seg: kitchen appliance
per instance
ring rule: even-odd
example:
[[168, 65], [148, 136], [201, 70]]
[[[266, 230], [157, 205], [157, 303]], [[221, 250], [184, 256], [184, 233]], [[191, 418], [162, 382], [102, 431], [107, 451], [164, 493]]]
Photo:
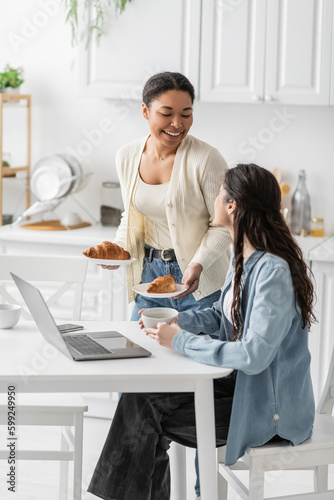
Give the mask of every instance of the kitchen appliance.
[[100, 214], [100, 221], [103, 226], [116, 226], [116, 227], [120, 224], [122, 211], [123, 211], [123, 205], [122, 201], [121, 194], [120, 184], [115, 182], [103, 182], [102, 185], [101, 201]]

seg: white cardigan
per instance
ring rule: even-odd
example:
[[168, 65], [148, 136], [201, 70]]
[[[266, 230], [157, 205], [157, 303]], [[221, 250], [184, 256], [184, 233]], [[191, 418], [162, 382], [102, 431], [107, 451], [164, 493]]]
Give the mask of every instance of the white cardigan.
[[[214, 211], [214, 202], [224, 178], [224, 173], [228, 166], [218, 150], [188, 134], [180, 145], [176, 154], [166, 200], [166, 214], [172, 242], [178, 263], [183, 274], [190, 262], [199, 262], [203, 267], [198, 290], [193, 295], [198, 300], [220, 289], [223, 285], [229, 263], [231, 238], [227, 229], [212, 226]], [[120, 148], [116, 157], [116, 166], [120, 182], [125, 210], [114, 242], [128, 250], [131, 256], [137, 259], [133, 264], [127, 267], [128, 298], [131, 302], [136, 297], [131, 287], [141, 282], [142, 263], [144, 255], [144, 233], [145, 217], [134, 208], [132, 200], [133, 192], [139, 169], [140, 159], [148, 137], [142, 137]]]

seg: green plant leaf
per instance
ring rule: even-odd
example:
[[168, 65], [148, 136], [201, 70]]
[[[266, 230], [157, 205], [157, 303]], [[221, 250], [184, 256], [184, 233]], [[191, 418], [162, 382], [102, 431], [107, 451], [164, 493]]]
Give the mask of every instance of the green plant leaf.
[[9, 87], [14, 88], [18, 88], [24, 81], [23, 77], [24, 71], [22, 67], [14, 68], [10, 67], [9, 63], [5, 67], [4, 72], [0, 73], [0, 88], [7, 88]]
[[[69, 24], [71, 28], [71, 35], [72, 45], [76, 46], [79, 39], [86, 39], [86, 48], [94, 37], [98, 45], [100, 38], [104, 33], [104, 27], [106, 20], [106, 13], [111, 4], [111, 0], [83, 0], [82, 6], [87, 12], [91, 6], [94, 13], [94, 17], [83, 29], [81, 34], [78, 33], [78, 10], [79, 0], [62, 0], [67, 10], [67, 13], [64, 21]], [[115, 5], [115, 11], [121, 13], [125, 10], [126, 4], [133, 0], [113, 0]]]

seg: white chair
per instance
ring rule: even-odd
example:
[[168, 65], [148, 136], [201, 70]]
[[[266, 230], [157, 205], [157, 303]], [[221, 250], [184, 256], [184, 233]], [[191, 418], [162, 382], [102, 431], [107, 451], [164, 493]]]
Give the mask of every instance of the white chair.
[[[16, 394], [16, 401], [17, 416], [16, 425], [41, 426], [54, 426], [61, 427], [61, 437], [60, 450], [38, 450], [34, 449], [24, 450], [19, 448], [15, 457], [19, 460], [51, 460], [60, 461], [59, 499], [64, 500], [68, 499], [68, 481], [69, 463], [73, 461], [73, 489], [72, 500], [81, 500], [82, 475], [83, 413], [89, 408], [79, 394]], [[0, 255], [0, 281], [14, 282], [9, 273], [10, 271], [27, 281], [60, 283], [56, 291], [47, 301], [48, 305], [54, 304], [69, 288], [74, 287], [74, 294], [72, 320], [80, 320], [83, 289], [88, 261], [80, 257], [58, 256], [48, 256], [8, 255]], [[0, 400], [0, 425], [8, 425], [8, 399], [7, 394], [2, 394]], [[0, 295], [11, 303], [21, 303], [1, 283], [0, 288]], [[0, 459], [8, 460], [8, 448], [0, 451]], [[31, 317], [25, 308], [21, 314], [26, 319]]]
[[[10, 271], [22, 278], [30, 282], [39, 282], [62, 283], [53, 294], [46, 302], [49, 307], [56, 303], [59, 298], [67, 292], [70, 288], [74, 288], [74, 296], [72, 314], [72, 319], [76, 320], [80, 319], [81, 313], [83, 289], [86, 275], [88, 261], [84, 258], [72, 256], [56, 256], [14, 255], [1, 254], [0, 257], [0, 282], [6, 281], [13, 283], [13, 287], [16, 291], [16, 287], [10, 275]], [[8, 292], [7, 288], [0, 284], [0, 295], [7, 301], [11, 303], [18, 303], [23, 306], [22, 315], [24, 319], [32, 319], [22, 299], [18, 299]]]
[[[270, 497], [270, 500], [334, 500], [334, 489], [328, 490], [328, 465], [334, 463], [334, 417], [332, 416], [334, 403], [334, 348], [333, 350], [330, 367], [324, 390], [317, 408], [312, 438], [297, 446], [285, 445], [279, 442], [248, 449], [243, 457], [233, 466], [224, 465], [225, 447], [218, 448], [218, 470], [219, 500], [227, 500], [227, 493], [228, 485], [234, 489], [242, 500], [264, 500], [265, 473], [274, 470], [302, 470], [309, 469], [314, 471], [314, 492], [295, 495]], [[234, 472], [236, 470], [249, 470], [249, 488], [247, 489]]]

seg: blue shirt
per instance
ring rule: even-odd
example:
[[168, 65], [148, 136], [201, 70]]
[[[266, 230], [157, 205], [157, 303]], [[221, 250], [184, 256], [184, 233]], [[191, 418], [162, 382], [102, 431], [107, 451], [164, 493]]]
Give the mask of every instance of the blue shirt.
[[[212, 307], [197, 312], [191, 311], [181, 312], [178, 324], [182, 329], [173, 338], [172, 347], [194, 360], [203, 363], [237, 370], [236, 383], [226, 450], [226, 465], [232, 465], [243, 455], [248, 447], [260, 446], [277, 434], [294, 446], [311, 437], [315, 411], [313, 392], [310, 373], [310, 358], [307, 327], [303, 328], [299, 306], [296, 310], [294, 292], [289, 264], [276, 255], [255, 250], [244, 263], [242, 279], [242, 292], [245, 310], [243, 331], [238, 341], [230, 342], [233, 336], [231, 324], [223, 314], [223, 303], [224, 297], [231, 284], [234, 271], [234, 260], [232, 256], [220, 299]], [[210, 341], [198, 333], [208, 334], [213, 337]]]

